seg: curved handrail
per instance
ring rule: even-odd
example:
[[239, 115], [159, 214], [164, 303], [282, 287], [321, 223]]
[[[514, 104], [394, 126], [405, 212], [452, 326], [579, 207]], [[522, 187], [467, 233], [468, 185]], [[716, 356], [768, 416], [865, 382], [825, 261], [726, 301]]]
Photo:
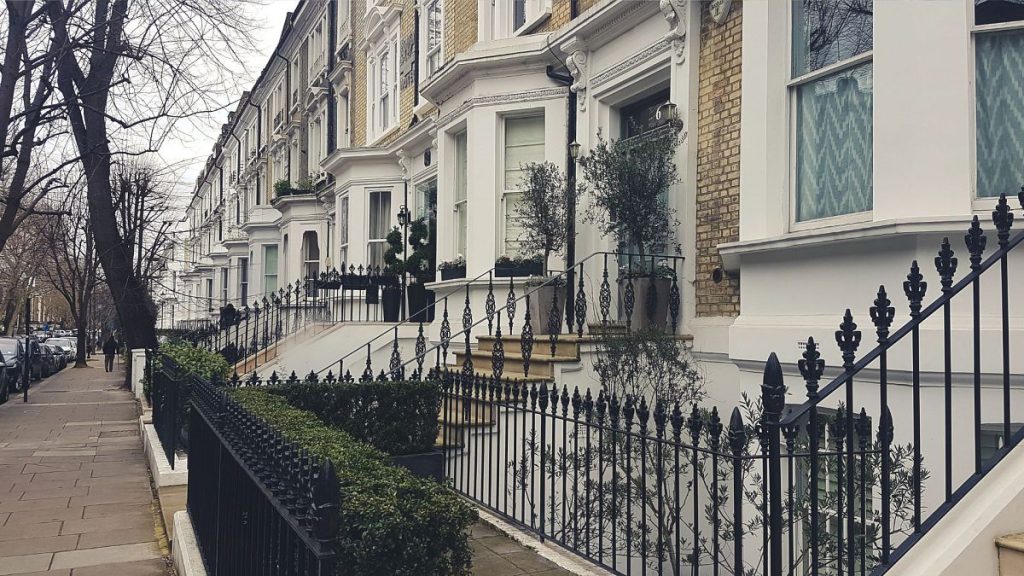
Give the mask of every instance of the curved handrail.
[[[330, 369], [335, 364], [342, 366], [344, 361], [351, 356], [363, 350], [374, 342], [383, 337], [394, 332], [401, 326], [408, 324], [422, 324], [422, 321], [413, 321], [412, 318], [422, 313], [426, 313], [435, 304], [429, 304], [415, 312], [408, 313], [406, 319], [394, 325], [355, 348], [328, 366], [317, 371], [317, 375]], [[492, 268], [484, 272], [469, 280], [464, 281], [450, 291], [439, 298], [435, 298], [435, 302], [449, 297], [471, 285], [478, 280], [493, 273], [496, 267]]]
[[[497, 317], [500, 323], [501, 313], [510, 309], [515, 310], [520, 302], [524, 301], [528, 304], [530, 297], [544, 287], [558, 285], [567, 285], [566, 277], [580, 270], [580, 287], [582, 291], [582, 271], [585, 263], [600, 256], [605, 258], [605, 273], [607, 269], [607, 256], [628, 256], [632, 265], [632, 257], [639, 257], [640, 261], [671, 260], [674, 278], [678, 279], [679, 271], [676, 264], [685, 261], [682, 255], [646, 254], [624, 252], [598, 251], [589, 255], [575, 264], [570, 269], [560, 271], [556, 274], [547, 278], [543, 283], [532, 287], [512, 301], [508, 301], [502, 306], [484, 315], [480, 319], [452, 334], [442, 334], [441, 341], [416, 353], [412, 358], [398, 364], [397, 369], [403, 371], [412, 363], [422, 364], [424, 359], [433, 353], [440, 359], [440, 352], [443, 348], [447, 356], [447, 347], [460, 336], [468, 342], [473, 329]], [[316, 372], [318, 375], [330, 370], [338, 364], [339, 377], [343, 374], [344, 363], [335, 362]], [[366, 349], [369, 343], [365, 343], [351, 352], [346, 357]], [[393, 333], [397, 336], [396, 326], [377, 337]], [[677, 282], [673, 281], [673, 285], [676, 296], [679, 295]], [[557, 333], [546, 336], [557, 342]], [[469, 283], [460, 288], [460, 290], [468, 289]], [[397, 367], [391, 367], [390, 372], [394, 372]], [[582, 332], [582, 325], [577, 329]], [[560, 325], [564, 319], [559, 318]], [[452, 295], [448, 294], [440, 300]]]

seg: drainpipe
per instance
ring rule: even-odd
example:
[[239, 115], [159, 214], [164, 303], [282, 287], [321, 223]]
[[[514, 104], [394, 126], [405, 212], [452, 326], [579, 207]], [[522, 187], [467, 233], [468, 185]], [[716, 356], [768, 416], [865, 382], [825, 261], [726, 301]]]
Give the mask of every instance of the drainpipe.
[[[284, 110], [285, 114], [289, 114], [291, 106], [289, 100], [291, 96], [290, 71], [291, 63], [287, 58], [280, 53], [280, 42], [274, 52], [274, 56], [285, 62], [285, 97], [286, 101]], [[286, 146], [286, 169], [290, 181], [291, 175], [291, 146]], [[290, 21], [283, 35], [286, 36], [290, 33], [292, 26]]]
[[570, 0], [569, 6], [570, 8], [570, 20], [575, 19], [579, 15], [579, 11], [578, 0]]
[[[573, 332], [574, 314], [574, 305], [573, 296], [576, 232], [575, 228], [576, 210], [575, 193], [566, 196], [566, 257], [565, 261], [566, 271], [566, 295], [565, 318], [569, 332]], [[567, 185], [569, 190], [575, 190], [576, 182], [576, 163], [569, 150], [569, 144], [576, 140], [577, 122], [577, 94], [570, 89], [567, 98], [567, 130], [565, 146]], [[547, 65], [546, 72], [548, 77], [565, 86], [571, 86], [573, 80], [571, 76], [555, 72], [553, 66]]]
[[[327, 150], [329, 154], [337, 149], [337, 109], [333, 82], [327, 82], [327, 100], [328, 104], [327, 115]], [[328, 2], [328, 20], [329, 24], [327, 58], [328, 58], [327, 69], [329, 73], [334, 71], [336, 59], [337, 27], [337, 4], [333, 2]]]
[[414, 19], [413, 38], [414, 42], [413, 53], [413, 71], [414, 95], [413, 108], [415, 109], [419, 102], [419, 83], [420, 61], [420, 10], [418, 4], [414, 9]]

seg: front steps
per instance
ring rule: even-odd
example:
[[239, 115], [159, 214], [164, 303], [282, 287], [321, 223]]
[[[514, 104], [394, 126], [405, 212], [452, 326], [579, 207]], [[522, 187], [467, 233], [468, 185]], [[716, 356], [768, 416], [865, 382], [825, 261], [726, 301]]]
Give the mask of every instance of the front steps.
[[997, 539], [995, 543], [997, 548], [999, 571], [999, 576], [1015, 576], [1024, 575], [1024, 533], [1018, 533], [1005, 536]]

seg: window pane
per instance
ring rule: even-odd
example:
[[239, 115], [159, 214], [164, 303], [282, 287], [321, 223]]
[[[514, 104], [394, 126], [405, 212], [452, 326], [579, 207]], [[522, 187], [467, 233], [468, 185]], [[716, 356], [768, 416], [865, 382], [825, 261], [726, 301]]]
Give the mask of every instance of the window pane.
[[455, 200], [459, 201], [467, 199], [467, 174], [468, 170], [467, 157], [468, 152], [467, 147], [467, 137], [465, 131], [455, 137]]
[[522, 220], [516, 217], [516, 209], [521, 197], [521, 193], [515, 192], [511, 192], [504, 195], [505, 209], [505, 225], [504, 254], [511, 256], [517, 256], [521, 255], [521, 248], [519, 238], [523, 230]]
[[796, 220], [803, 221], [870, 210], [872, 203], [872, 64], [866, 63], [797, 87], [796, 182]]
[[1012, 22], [1017, 21], [1024, 20], [1024, 5], [1018, 0], [975, 0], [975, 24], [979, 25]]
[[522, 175], [522, 166], [531, 162], [542, 162], [544, 158], [544, 116], [521, 118], [507, 118], [505, 122], [505, 190], [518, 189]]
[[526, 18], [526, 0], [513, 0], [513, 30], [517, 30], [525, 24]]
[[437, 182], [435, 177], [428, 181], [421, 183], [416, 186], [415, 209], [415, 218], [425, 218], [436, 212], [437, 192]]
[[793, 15], [793, 78], [867, 52], [872, 49], [873, 0], [801, 0], [792, 3]]
[[265, 272], [264, 289], [265, 293], [273, 292], [277, 290], [278, 251], [276, 245], [269, 245], [264, 248], [264, 268]]
[[341, 207], [339, 211], [338, 221], [339, 233], [339, 244], [347, 244], [349, 240], [349, 199], [347, 196], [341, 199]]
[[390, 216], [391, 208], [390, 191], [370, 192], [370, 203], [369, 238], [374, 239], [382, 239], [386, 237], [390, 224]]
[[465, 256], [467, 244], [467, 204], [464, 202], [456, 206], [456, 226], [457, 230], [456, 237], [456, 253], [460, 256]]
[[1004, 193], [1016, 193], [1024, 182], [1024, 139], [1021, 134], [1024, 127], [1024, 101], [1021, 96], [1024, 85], [1024, 31], [980, 34], [976, 36], [976, 63], [977, 193], [979, 197], [992, 197]]

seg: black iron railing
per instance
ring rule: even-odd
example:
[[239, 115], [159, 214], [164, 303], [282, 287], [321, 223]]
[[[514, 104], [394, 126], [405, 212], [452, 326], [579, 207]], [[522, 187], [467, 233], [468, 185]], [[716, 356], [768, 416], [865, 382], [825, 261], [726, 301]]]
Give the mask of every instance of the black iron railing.
[[147, 374], [151, 384], [152, 414], [153, 424], [165, 456], [173, 471], [175, 464], [175, 454], [180, 445], [179, 441], [182, 423], [180, 416], [182, 400], [180, 386], [181, 380], [187, 376], [181, 373], [173, 360], [155, 352], [147, 350]]
[[341, 270], [333, 269], [316, 277], [298, 281], [238, 309], [223, 308], [219, 325], [197, 341], [197, 345], [219, 352], [232, 363], [266, 360], [270, 358], [270, 350], [282, 340], [313, 324], [332, 324], [342, 322], [373, 322], [382, 321], [397, 322], [402, 296], [400, 283], [397, 276], [385, 273], [380, 267], [343, 266]]
[[[596, 252], [580, 261], [569, 271], [560, 271], [531, 284], [517, 286], [511, 277], [506, 287], [495, 283], [493, 273], [487, 273], [488, 281], [482, 308], [473, 304], [472, 283], [466, 283], [457, 293], [443, 296], [434, 304], [440, 312], [439, 340], [431, 345], [421, 321], [411, 350], [404, 351], [397, 327], [352, 350], [339, 360], [316, 372], [321, 378], [331, 372], [352, 377], [351, 369], [346, 369], [346, 360], [364, 350], [366, 354], [361, 370], [362, 376], [371, 378], [386, 368], [373, 366], [371, 342], [392, 335], [391, 352], [386, 370], [395, 377], [415, 370], [422, 374], [427, 367], [441, 368], [457, 351], [463, 355], [462, 368], [466, 373], [479, 372], [501, 377], [506, 366], [505, 345], [515, 342], [524, 374], [528, 376], [535, 348], [539, 351], [546, 347], [555, 357], [559, 342], [570, 336], [583, 337], [593, 324], [606, 328], [615, 324], [631, 330], [643, 327], [655, 327], [675, 334], [680, 327], [682, 302], [679, 278], [684, 258], [673, 255], [643, 255], [621, 252]], [[474, 337], [484, 334], [495, 339], [488, 367], [473, 366]], [[461, 329], [453, 333], [451, 311], [461, 314]]]
[[215, 576], [246, 576], [254, 574], [280, 574], [322, 576], [346, 573], [336, 565], [336, 545], [339, 529], [339, 505], [340, 489], [334, 467], [330, 460], [319, 460], [285, 439], [274, 429], [228, 397], [224, 390], [198, 377], [193, 387], [190, 423], [192, 449], [189, 456], [188, 510], [207, 572]]
[[[897, 312], [884, 286], [879, 288], [869, 312], [877, 345], [858, 359], [856, 353], [864, 337], [849, 309], [834, 336], [843, 360], [837, 377], [819, 387], [825, 368], [817, 343], [810, 338], [798, 367], [806, 385], [807, 402], [783, 415], [782, 397], [765, 398], [770, 447], [779, 449], [780, 439], [798, 430], [821, 431], [823, 414], [831, 414], [837, 430], [829, 453], [829, 441], [812, 432], [805, 446], [786, 444], [781, 458], [769, 457], [771, 534], [785, 535], [771, 540], [769, 575], [789, 573], [802, 565], [807, 574], [884, 573], [1019, 443], [1024, 433], [1024, 389], [1019, 374], [1011, 372], [1010, 290], [1009, 255], [1024, 239], [1024, 232], [1010, 237], [1014, 216], [1003, 195], [992, 214], [997, 247], [986, 259], [987, 236], [975, 216], [964, 238], [970, 269], [956, 284], [953, 280], [959, 263], [949, 238], [944, 239], [934, 260], [941, 295], [924, 306], [928, 285], [916, 260], [903, 283], [909, 320], [891, 331]], [[796, 458], [807, 462], [804, 478], [821, 478], [826, 457], [836, 458], [832, 481], [838, 502], [831, 508], [818, 499], [819, 491], [811, 491], [804, 517], [796, 517], [779, 486], [794, 487], [794, 471], [785, 467]], [[877, 428], [874, 474], [878, 484], [866, 492], [856, 473], [861, 462], [856, 446], [861, 429], [868, 431]], [[803, 522], [809, 534], [831, 533], [823, 542], [812, 538], [804, 551], [799, 532], [786, 527]], [[776, 391], [782, 389], [782, 375], [768, 363]], [[833, 562], [825, 569], [827, 550], [832, 550]], [[864, 506], [875, 507], [865, 516]]]

